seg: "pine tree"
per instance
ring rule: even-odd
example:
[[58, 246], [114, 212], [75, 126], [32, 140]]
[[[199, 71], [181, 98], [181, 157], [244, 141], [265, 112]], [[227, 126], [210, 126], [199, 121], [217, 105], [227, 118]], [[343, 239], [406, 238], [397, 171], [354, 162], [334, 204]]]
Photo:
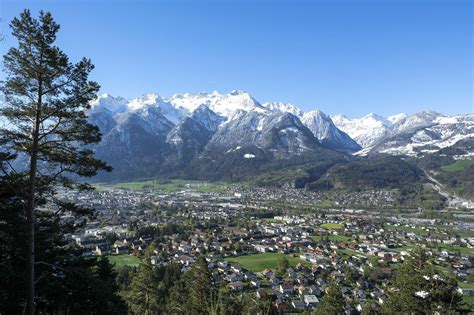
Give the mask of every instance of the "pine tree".
[[181, 277], [180, 281], [177, 281], [171, 290], [170, 296], [168, 302], [168, 310], [173, 314], [214, 314], [219, 310], [219, 293], [212, 274], [209, 270], [207, 263], [204, 257], [200, 255], [189, 271], [188, 271]]
[[158, 298], [158, 280], [154, 271], [154, 269], [149, 260], [144, 260], [139, 266], [136, 273], [134, 274], [129, 291], [124, 292], [123, 296], [132, 314], [141, 314], [146, 315], [157, 314], [159, 309]]
[[[72, 175], [89, 177], [94, 176], [99, 169], [110, 170], [104, 163], [93, 158], [93, 151], [83, 146], [99, 142], [101, 137], [98, 128], [88, 123], [84, 110], [89, 108], [89, 102], [95, 97], [100, 85], [87, 79], [93, 66], [90, 60], [84, 59], [75, 64], [71, 63], [66, 54], [54, 45], [59, 26], [53, 19], [50, 13], [41, 12], [38, 19], [33, 18], [28, 10], [24, 10], [18, 18], [14, 18], [10, 25], [13, 36], [17, 38], [18, 46], [10, 48], [4, 57], [3, 63], [6, 80], [1, 84], [4, 100], [4, 105], [0, 113], [14, 128], [0, 129], [0, 140], [8, 151], [25, 156], [28, 160], [27, 169], [24, 173], [20, 170], [10, 170], [10, 172], [21, 173], [26, 179], [26, 185], [18, 195], [22, 197], [26, 206], [27, 244], [26, 258], [27, 262], [26, 272], [27, 276], [27, 313], [31, 315], [35, 313], [35, 222], [35, 210], [40, 202], [47, 196], [54, 202], [54, 187], [61, 185], [65, 187], [85, 189], [91, 187], [84, 184], [76, 185]], [[58, 201], [59, 210], [56, 215], [68, 209], [82, 210], [71, 204]]]
[[103, 309], [102, 314], [110, 311], [113, 314], [119, 314], [122, 310], [126, 309], [124, 303], [119, 296], [115, 295], [115, 294], [119, 289], [117, 282], [117, 272], [113, 268], [107, 257], [103, 256], [98, 260], [95, 270], [94, 275], [99, 281], [100, 285], [97, 290], [102, 298], [99, 299], [102, 304], [100, 309]]
[[[50, 214], [42, 210], [38, 215], [36, 269], [38, 276], [35, 285], [37, 289], [36, 307], [37, 313], [42, 314], [77, 313], [124, 314], [125, 308], [117, 293], [116, 276], [111, 266], [106, 259], [97, 260], [82, 257], [82, 251], [64, 238], [64, 233], [71, 233], [77, 226], [57, 220], [50, 220]], [[17, 195], [25, 185], [27, 179], [22, 176], [9, 174], [8, 176], [0, 176], [0, 283], [0, 314], [23, 314], [25, 309], [25, 300], [24, 293], [26, 289], [25, 269], [26, 265], [24, 250], [26, 243], [24, 224], [26, 220], [26, 211], [23, 199]], [[2, 158], [0, 153], [0, 167]]]
[[454, 313], [459, 309], [462, 296], [457, 291], [457, 282], [455, 278], [448, 275], [443, 274], [436, 270], [428, 253], [420, 248], [416, 248], [399, 269], [387, 301], [382, 308], [382, 314], [432, 314], [439, 313], [441, 314]]
[[341, 291], [336, 283], [332, 281], [329, 286], [326, 294], [323, 298], [320, 306], [316, 310], [315, 314], [328, 315], [338, 315], [344, 313], [344, 299], [342, 295]]
[[209, 310], [213, 308], [217, 302], [218, 293], [214, 282], [214, 278], [208, 268], [208, 264], [203, 256], [199, 256], [194, 264], [190, 272], [189, 278], [190, 282], [188, 284], [190, 288], [189, 303], [190, 301], [191, 308], [194, 314], [201, 314], [209, 312]]

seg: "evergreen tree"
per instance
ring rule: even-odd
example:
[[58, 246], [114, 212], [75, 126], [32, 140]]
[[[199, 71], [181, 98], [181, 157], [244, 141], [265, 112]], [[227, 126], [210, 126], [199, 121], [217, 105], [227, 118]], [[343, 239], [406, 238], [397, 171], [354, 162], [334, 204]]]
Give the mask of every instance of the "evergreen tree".
[[130, 287], [133, 277], [134, 273], [136, 272], [135, 268], [126, 265], [124, 266], [123, 266], [118, 269], [117, 278], [117, 284], [118, 286], [120, 291], [128, 291]]
[[98, 260], [95, 270], [95, 276], [98, 278], [100, 285], [97, 289], [102, 297], [101, 302], [106, 305], [101, 308], [105, 310], [101, 313], [109, 312], [113, 314], [118, 314], [122, 312], [126, 308], [124, 303], [120, 297], [115, 294], [119, 289], [117, 282], [117, 274], [110, 263], [107, 257], [103, 257]]
[[202, 314], [207, 312], [214, 307], [217, 302], [217, 292], [213, 276], [209, 270], [208, 265], [204, 257], [200, 256], [193, 265], [188, 278], [191, 281], [188, 283], [190, 290], [189, 301], [191, 305], [191, 309], [194, 314]]
[[[36, 303], [36, 312], [42, 314], [72, 313], [101, 314], [122, 314], [125, 310], [124, 305], [118, 296], [115, 281], [115, 273], [106, 259], [98, 260], [82, 257], [82, 250], [65, 240], [64, 234], [72, 232], [76, 226], [64, 223], [59, 220], [50, 220], [50, 214], [42, 210], [38, 215], [38, 219], [36, 267], [38, 277], [36, 281], [37, 294]], [[25, 312], [25, 299], [24, 295], [27, 285], [25, 277], [26, 262], [24, 251], [26, 245], [25, 230], [23, 226], [26, 219], [26, 209], [22, 198], [17, 195], [25, 185], [26, 178], [10, 174], [9, 176], [0, 176], [0, 280], [2, 284], [0, 288], [0, 314], [20, 314]]]
[[145, 252], [144, 257], [137, 270], [133, 272], [128, 268], [119, 272], [120, 276], [119, 283], [123, 288], [122, 295], [126, 302], [131, 313], [136, 314], [159, 314], [166, 313], [167, 309], [167, 303], [172, 293], [171, 288], [179, 282], [181, 275], [181, 266], [175, 263], [171, 263], [165, 266], [153, 266], [150, 259], [155, 253], [156, 247], [153, 242]]
[[436, 270], [428, 253], [420, 248], [416, 248], [399, 269], [387, 301], [382, 308], [382, 314], [443, 314], [454, 313], [460, 308], [460, 304], [462, 297], [457, 290], [457, 282], [455, 278], [448, 275], [443, 274]]
[[145, 253], [144, 257], [132, 279], [129, 290], [122, 293], [129, 309], [132, 314], [141, 314], [146, 315], [157, 314], [159, 310], [159, 280], [154, 267], [151, 263], [150, 258], [153, 252], [154, 246], [150, 246]]
[[270, 295], [264, 295], [259, 299], [255, 299], [253, 295], [244, 295], [240, 302], [242, 311], [241, 314], [257, 314], [266, 315], [277, 314], [277, 312], [273, 305]]
[[[4, 100], [4, 105], [0, 113], [14, 127], [0, 129], [0, 140], [10, 152], [26, 157], [28, 162], [26, 171], [9, 169], [7, 173], [21, 174], [25, 179], [25, 185], [15, 193], [24, 200], [26, 218], [26, 271], [27, 285], [25, 289], [27, 298], [27, 313], [31, 315], [35, 313], [35, 283], [38, 279], [35, 275], [35, 228], [38, 205], [47, 195], [50, 201], [56, 201], [54, 187], [61, 185], [65, 187], [85, 189], [90, 187], [84, 184], [76, 185], [72, 179], [74, 175], [90, 177], [95, 175], [99, 169], [110, 170], [104, 163], [93, 158], [93, 151], [83, 146], [101, 141], [98, 128], [88, 123], [84, 110], [89, 108], [89, 101], [95, 97], [100, 85], [87, 79], [93, 66], [90, 60], [84, 59], [75, 64], [71, 63], [66, 54], [54, 45], [59, 26], [53, 19], [50, 13], [40, 12], [39, 19], [33, 18], [28, 10], [24, 10], [18, 18], [14, 18], [10, 25], [13, 36], [18, 40], [18, 46], [10, 48], [4, 57], [3, 63], [6, 80], [1, 84]], [[64, 211], [82, 212], [85, 210], [68, 203], [58, 201], [58, 211], [47, 219], [54, 221]]]
[[203, 256], [200, 256], [193, 265], [190, 270], [185, 273], [181, 279], [182, 280], [176, 282], [172, 289], [168, 303], [168, 309], [173, 314], [214, 314], [218, 312], [219, 308], [219, 294], [212, 275], [208, 268], [207, 262]]
[[315, 313], [317, 315], [321, 314], [322, 315], [338, 315], [344, 313], [344, 307], [345, 303], [341, 291], [336, 283], [332, 281], [329, 286], [326, 293], [322, 299], [321, 304], [316, 310]]
[[188, 298], [190, 289], [187, 285], [187, 281], [189, 278], [189, 271], [184, 274], [182, 278], [174, 284], [170, 291], [170, 295], [167, 304], [167, 308], [171, 314], [182, 315], [191, 314], [191, 307]]
[[[26, 218], [24, 214], [21, 210], [22, 204], [20, 199], [16, 195], [16, 191], [20, 189], [24, 183], [20, 178], [12, 176], [8, 180], [3, 175], [0, 179], [0, 284], [0, 314], [22, 314], [24, 307], [24, 293], [26, 289], [25, 280], [25, 271], [26, 261], [24, 258], [24, 249], [26, 246], [26, 232], [23, 227], [26, 223]], [[0, 163], [2, 163], [2, 158], [0, 155]]]
[[277, 271], [282, 274], [286, 272], [286, 271], [290, 266], [288, 259], [284, 256], [280, 256], [278, 259], [277, 266]]

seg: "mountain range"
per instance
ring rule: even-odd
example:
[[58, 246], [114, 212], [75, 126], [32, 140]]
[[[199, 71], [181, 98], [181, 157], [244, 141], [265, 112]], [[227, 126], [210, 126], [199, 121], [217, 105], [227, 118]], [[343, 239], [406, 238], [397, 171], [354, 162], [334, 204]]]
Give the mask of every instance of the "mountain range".
[[[329, 116], [319, 110], [305, 112], [293, 104], [276, 102], [260, 103], [247, 92], [236, 90], [225, 94], [217, 93], [177, 94], [165, 99], [156, 94], [147, 94], [132, 100], [104, 94], [92, 102], [88, 114], [91, 122], [98, 125], [103, 135], [101, 143], [95, 148], [97, 156], [106, 161], [115, 169], [113, 173], [100, 175], [100, 180], [116, 180], [174, 176], [215, 179], [238, 179], [248, 175], [311, 162], [334, 163], [380, 154], [418, 156], [435, 152], [439, 149], [449, 147], [461, 140], [474, 138], [474, 114], [450, 116], [430, 111], [417, 113], [412, 115], [402, 114], [387, 117], [371, 114], [354, 120], [343, 115]], [[462, 152], [463, 156], [474, 152]]]

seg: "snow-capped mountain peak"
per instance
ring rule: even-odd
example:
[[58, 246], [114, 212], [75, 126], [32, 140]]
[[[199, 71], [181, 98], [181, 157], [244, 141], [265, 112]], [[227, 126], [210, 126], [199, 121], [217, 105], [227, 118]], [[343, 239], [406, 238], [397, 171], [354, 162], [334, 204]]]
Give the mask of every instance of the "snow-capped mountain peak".
[[301, 118], [303, 116], [304, 112], [296, 106], [290, 103], [276, 102], [268, 102], [261, 105], [272, 112], [276, 112], [285, 113], [285, 112], [290, 113], [296, 116]]
[[186, 109], [187, 111], [192, 112], [201, 105], [206, 105], [214, 112], [224, 117], [232, 117], [236, 111], [241, 110], [248, 111], [255, 110], [260, 111], [265, 111], [265, 108], [261, 105], [247, 92], [239, 90], [234, 90], [229, 93], [223, 94], [216, 92], [211, 93], [185, 94], [174, 94], [168, 101], [177, 107]]
[[90, 102], [91, 108], [93, 110], [100, 110], [104, 109], [112, 113], [113, 114], [125, 111], [127, 109], [127, 105], [128, 101], [124, 98], [120, 97], [114, 97], [107, 93], [103, 93], [105, 94], [100, 95], [94, 100]]
[[325, 145], [331, 148], [337, 148], [338, 150], [351, 151], [356, 151], [360, 149], [359, 145], [345, 133], [337, 128], [334, 124], [331, 118], [320, 110], [317, 109], [312, 111], [305, 113], [302, 118], [302, 122], [308, 127], [321, 144]]
[[236, 163], [243, 167], [255, 163], [270, 163], [275, 159], [289, 160], [296, 156], [303, 161], [322, 154], [341, 155], [341, 151], [360, 155], [376, 153], [416, 155], [451, 146], [458, 142], [474, 138], [474, 114], [449, 116], [430, 111], [407, 115], [403, 113], [387, 117], [371, 113], [361, 118], [351, 119], [343, 115], [328, 116], [317, 108], [306, 113], [293, 104], [277, 102], [272, 102], [261, 104], [245, 91], [235, 90], [228, 93], [211, 92], [177, 94], [165, 99], [154, 92], [129, 100], [104, 93], [92, 101], [88, 115], [89, 121], [99, 127], [103, 135], [102, 141], [97, 148], [98, 157], [109, 162], [123, 178], [128, 178], [132, 173], [146, 178], [153, 174], [180, 174], [190, 167], [194, 169], [194, 162], [205, 173], [223, 165], [227, 168]]
[[392, 124], [396, 123], [401, 120], [407, 117], [408, 115], [404, 113], [401, 113], [397, 114], [387, 117], [387, 120]]
[[369, 147], [375, 144], [380, 138], [391, 124], [390, 121], [383, 117], [372, 113], [371, 113], [361, 118], [350, 119], [343, 115], [336, 115], [331, 117], [333, 122], [338, 128], [346, 133], [359, 144], [363, 148]]
[[370, 113], [361, 118], [364, 122], [371, 124], [373, 126], [380, 126], [380, 123], [387, 127], [391, 125], [391, 123], [388, 119], [384, 117], [373, 113]]
[[159, 106], [161, 102], [163, 104], [163, 100], [158, 94], [154, 93], [149, 93], [141, 96], [137, 98], [131, 100], [128, 104], [128, 108], [131, 110], [138, 110], [143, 108], [147, 106]]

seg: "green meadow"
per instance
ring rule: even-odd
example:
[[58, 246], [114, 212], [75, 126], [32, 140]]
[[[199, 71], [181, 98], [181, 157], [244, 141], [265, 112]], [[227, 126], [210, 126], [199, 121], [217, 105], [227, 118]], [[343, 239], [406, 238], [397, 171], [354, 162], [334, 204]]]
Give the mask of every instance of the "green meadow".
[[452, 164], [441, 167], [442, 170], [446, 172], [456, 172], [464, 170], [464, 168], [465, 168], [471, 165], [474, 165], [474, 159], [464, 159], [462, 160], [458, 160]]
[[119, 268], [124, 266], [128, 266], [133, 267], [138, 266], [140, 262], [140, 259], [136, 256], [125, 254], [123, 255], [112, 255], [108, 256], [108, 258], [111, 264], [115, 264], [115, 268]]
[[225, 192], [230, 186], [230, 184], [225, 182], [212, 182], [192, 180], [172, 179], [174, 180], [153, 180], [137, 181], [113, 183], [94, 184], [94, 186], [99, 190], [110, 188], [114, 188], [132, 190], [153, 190], [170, 193], [171, 192], [186, 191], [206, 193], [211, 192]]
[[308, 264], [307, 262], [299, 258], [290, 255], [286, 255], [279, 253], [258, 253], [260, 254], [245, 255], [243, 256], [227, 258], [226, 260], [229, 262], [238, 263], [243, 267], [251, 271], [255, 272], [259, 272], [268, 269], [275, 270], [278, 265], [278, 261], [280, 257], [286, 256], [291, 266], [295, 266], [299, 263]]
[[322, 226], [320, 227], [330, 230], [339, 230], [343, 229], [343, 224], [337, 223], [325, 223], [320, 225]]

